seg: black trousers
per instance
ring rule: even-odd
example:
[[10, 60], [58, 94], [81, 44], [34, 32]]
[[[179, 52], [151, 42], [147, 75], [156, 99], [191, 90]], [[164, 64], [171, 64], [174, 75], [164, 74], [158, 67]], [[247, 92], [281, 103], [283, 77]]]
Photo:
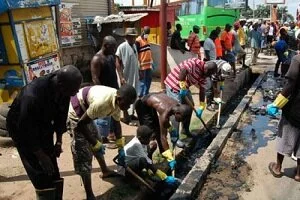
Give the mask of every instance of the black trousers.
[[44, 137], [41, 146], [45, 154], [49, 156], [51, 160], [54, 167], [54, 171], [53, 175], [50, 176], [44, 171], [39, 163], [39, 161], [32, 151], [25, 146], [19, 143], [16, 143], [16, 146], [25, 169], [29, 178], [36, 189], [41, 189], [54, 188], [54, 186], [53, 182], [57, 180], [60, 180], [60, 176], [56, 157], [54, 153], [53, 135], [49, 135], [49, 136]]

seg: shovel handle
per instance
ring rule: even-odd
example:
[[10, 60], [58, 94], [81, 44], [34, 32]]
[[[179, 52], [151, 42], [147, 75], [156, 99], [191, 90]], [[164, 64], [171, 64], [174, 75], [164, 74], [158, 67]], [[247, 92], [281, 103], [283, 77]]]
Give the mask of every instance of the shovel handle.
[[128, 166], [124, 166], [120, 164], [117, 160], [118, 158], [118, 154], [117, 156], [113, 158], [113, 162], [117, 165], [124, 167], [127, 172], [128, 172], [143, 184], [149, 189], [153, 192], [156, 192], [154, 188], [144, 180], [137, 174]]
[[[192, 108], [195, 113], [197, 113], [197, 112], [195, 108], [193, 103], [191, 102], [187, 96], [185, 96], [185, 102]], [[211, 135], [212, 135], [212, 132], [210, 131], [205, 123], [202, 118], [199, 118], [199, 119], [208, 133]]]

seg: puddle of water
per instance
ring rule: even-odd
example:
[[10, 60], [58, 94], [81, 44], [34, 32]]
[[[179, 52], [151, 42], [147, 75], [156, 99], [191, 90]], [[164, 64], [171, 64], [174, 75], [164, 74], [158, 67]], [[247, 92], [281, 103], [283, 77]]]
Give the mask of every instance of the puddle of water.
[[224, 149], [218, 160], [214, 163], [211, 169], [211, 173], [208, 175], [207, 180], [199, 194], [198, 199], [212, 200], [225, 199], [240, 199], [237, 192], [242, 191], [250, 192], [253, 185], [251, 178], [252, 169], [246, 161], [246, 158], [254, 154], [258, 154], [258, 150], [268, 145], [268, 141], [275, 139], [274, 133], [276, 133], [279, 120], [277, 119], [272, 119], [266, 115], [266, 105], [271, 102], [269, 98], [265, 98], [270, 94], [266, 94], [266, 90], [275, 93], [278, 88], [282, 87], [282, 80], [270, 81], [270, 76], [267, 76], [267, 78], [262, 85], [261, 89], [259, 89], [253, 97], [252, 101], [247, 111], [243, 115], [236, 130], [228, 140]]

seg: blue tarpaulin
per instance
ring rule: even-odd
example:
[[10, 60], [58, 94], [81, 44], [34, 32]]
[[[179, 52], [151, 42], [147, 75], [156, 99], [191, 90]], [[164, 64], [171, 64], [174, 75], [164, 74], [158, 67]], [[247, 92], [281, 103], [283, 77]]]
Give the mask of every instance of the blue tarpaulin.
[[52, 5], [56, 5], [60, 4], [61, 0], [0, 0], [0, 13], [2, 13], [10, 9], [25, 8], [35, 7]]

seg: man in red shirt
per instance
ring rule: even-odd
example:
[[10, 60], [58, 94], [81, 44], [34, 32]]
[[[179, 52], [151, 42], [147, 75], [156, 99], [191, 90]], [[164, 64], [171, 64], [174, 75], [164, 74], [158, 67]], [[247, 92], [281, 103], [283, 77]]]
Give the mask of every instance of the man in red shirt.
[[235, 56], [232, 50], [233, 48], [233, 36], [231, 32], [231, 30], [232, 26], [230, 24], [226, 24], [225, 26], [225, 30], [222, 32], [221, 37], [221, 43], [223, 50], [223, 59], [230, 63], [231, 67], [232, 66], [234, 74], [234, 76], [236, 75], [235, 60]]
[[[166, 85], [166, 91], [168, 96], [171, 97], [181, 103], [186, 104], [185, 99], [185, 95], [193, 102], [192, 96], [190, 90], [189, 92], [189, 87], [193, 85], [199, 86], [200, 90], [199, 93], [200, 105], [197, 111], [197, 117], [201, 118], [203, 111], [206, 107], [205, 98], [205, 88], [206, 78], [217, 72], [217, 65], [213, 62], [208, 62], [206, 63], [197, 58], [192, 58], [185, 60], [171, 70], [164, 82]], [[183, 122], [183, 129], [181, 134], [187, 136], [191, 136], [189, 129], [190, 122], [192, 113], [192, 110], [188, 116]], [[179, 130], [179, 123], [171, 119], [172, 124], [175, 129]]]

